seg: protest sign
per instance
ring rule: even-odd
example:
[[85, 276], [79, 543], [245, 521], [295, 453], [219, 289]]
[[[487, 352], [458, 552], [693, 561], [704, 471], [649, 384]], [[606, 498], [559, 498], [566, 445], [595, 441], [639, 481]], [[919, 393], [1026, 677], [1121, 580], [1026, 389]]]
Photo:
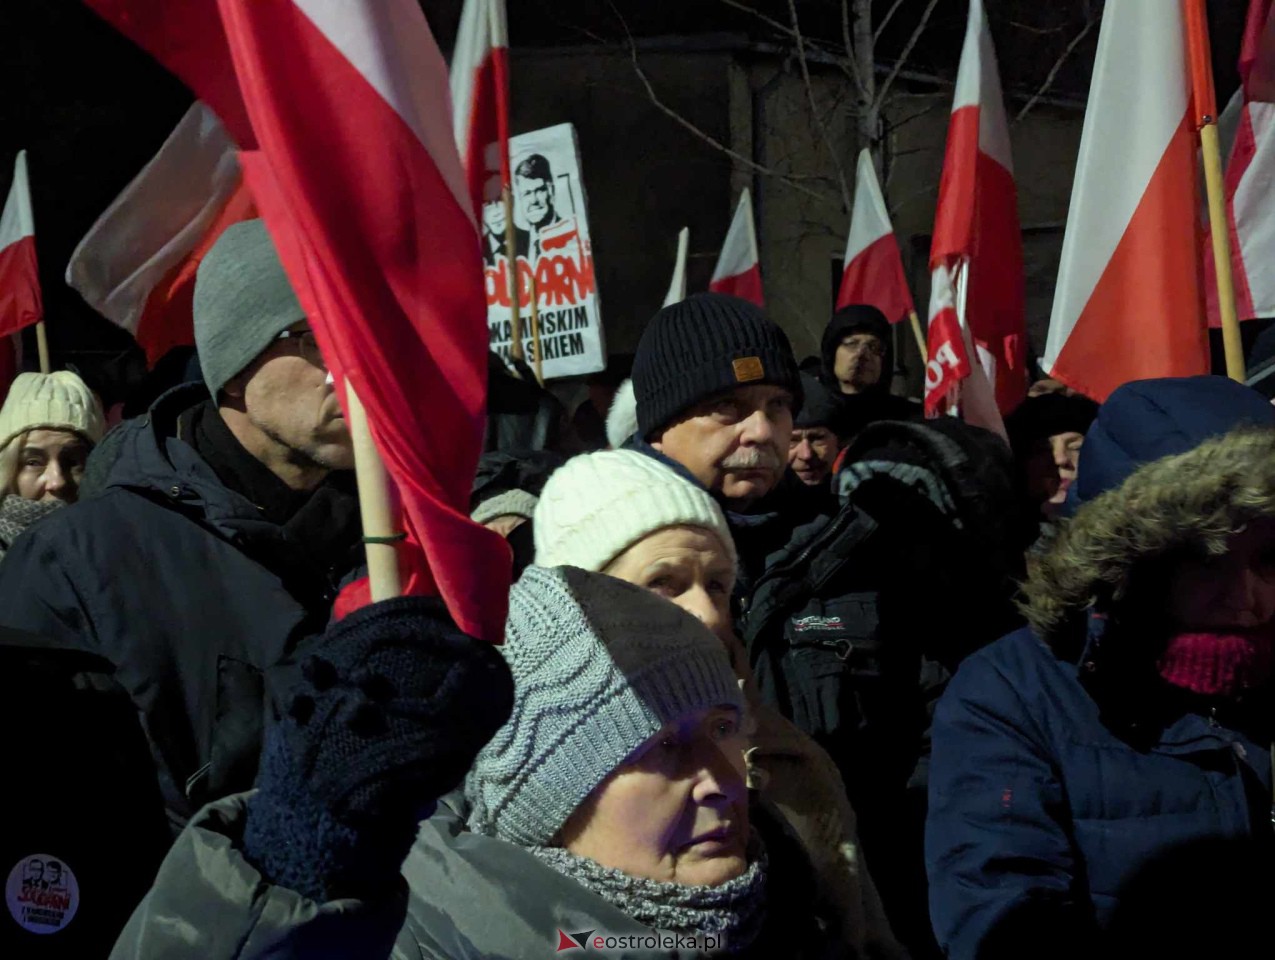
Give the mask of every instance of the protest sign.
[[[513, 182], [516, 260], [525, 352], [529, 362], [534, 353], [530, 294], [534, 280], [544, 378], [548, 379], [593, 373], [606, 368], [606, 352], [598, 301], [584, 191], [575, 131], [571, 124], [563, 124], [509, 138]], [[482, 239], [490, 347], [508, 361], [512, 333], [510, 269], [504, 205], [498, 201], [483, 205]]]

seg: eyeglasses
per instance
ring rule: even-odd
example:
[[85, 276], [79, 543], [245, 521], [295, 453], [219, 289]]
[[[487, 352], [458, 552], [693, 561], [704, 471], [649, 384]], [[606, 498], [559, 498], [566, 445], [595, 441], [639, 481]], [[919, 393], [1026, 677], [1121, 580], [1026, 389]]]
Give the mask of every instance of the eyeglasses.
[[326, 364], [323, 358], [313, 331], [309, 329], [303, 330], [285, 330], [277, 336], [275, 340], [296, 340], [298, 345], [298, 352], [300, 357], [310, 363], [320, 367], [326, 368]]

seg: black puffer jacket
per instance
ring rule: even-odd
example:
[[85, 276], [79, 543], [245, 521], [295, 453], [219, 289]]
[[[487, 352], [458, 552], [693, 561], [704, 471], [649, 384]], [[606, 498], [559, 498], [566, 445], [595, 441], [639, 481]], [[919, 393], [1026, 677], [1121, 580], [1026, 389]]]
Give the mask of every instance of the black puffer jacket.
[[255, 774], [262, 727], [271, 700], [266, 671], [287, 660], [303, 638], [324, 629], [340, 582], [357, 563], [357, 531], [341, 553], [344, 561], [328, 568], [246, 497], [228, 487], [179, 433], [188, 413], [208, 398], [202, 384], [170, 391], [146, 415], [117, 429], [109, 473], [97, 494], [53, 514], [16, 541], [0, 566], [0, 622], [47, 637], [54, 647], [90, 652], [112, 667], [114, 679], [132, 699], [151, 753], [161, 795], [174, 833], [205, 802], [251, 786]]

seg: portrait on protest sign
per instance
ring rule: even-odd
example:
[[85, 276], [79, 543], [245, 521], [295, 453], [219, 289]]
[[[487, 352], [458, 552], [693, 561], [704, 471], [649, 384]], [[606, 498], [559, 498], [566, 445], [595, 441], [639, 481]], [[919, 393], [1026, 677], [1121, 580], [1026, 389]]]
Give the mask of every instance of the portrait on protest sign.
[[[525, 354], [530, 363], [534, 357], [531, 290], [535, 287], [544, 379], [593, 373], [605, 368], [606, 354], [593, 266], [593, 259], [575, 130], [571, 124], [563, 124], [509, 138], [514, 216], [513, 258], [517, 265], [518, 290]], [[508, 361], [512, 336], [512, 321], [509, 240], [505, 207], [500, 201], [483, 206], [482, 243], [491, 348]]]

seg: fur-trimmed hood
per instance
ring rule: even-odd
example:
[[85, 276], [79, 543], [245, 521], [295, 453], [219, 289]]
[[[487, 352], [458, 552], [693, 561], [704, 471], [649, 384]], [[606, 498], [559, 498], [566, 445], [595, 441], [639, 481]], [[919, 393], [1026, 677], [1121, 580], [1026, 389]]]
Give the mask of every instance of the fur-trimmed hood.
[[[1185, 550], [1201, 556], [1225, 553], [1227, 536], [1257, 518], [1275, 518], [1275, 428], [1247, 426], [1207, 440], [1194, 448], [1147, 463], [1134, 470], [1122, 483], [1087, 502], [1065, 526], [1050, 549], [1031, 563], [1020, 607], [1039, 637], [1051, 643], [1087, 609], [1106, 613], [1125, 596], [1135, 566]], [[1086, 469], [1082, 450], [1080, 471]]]

